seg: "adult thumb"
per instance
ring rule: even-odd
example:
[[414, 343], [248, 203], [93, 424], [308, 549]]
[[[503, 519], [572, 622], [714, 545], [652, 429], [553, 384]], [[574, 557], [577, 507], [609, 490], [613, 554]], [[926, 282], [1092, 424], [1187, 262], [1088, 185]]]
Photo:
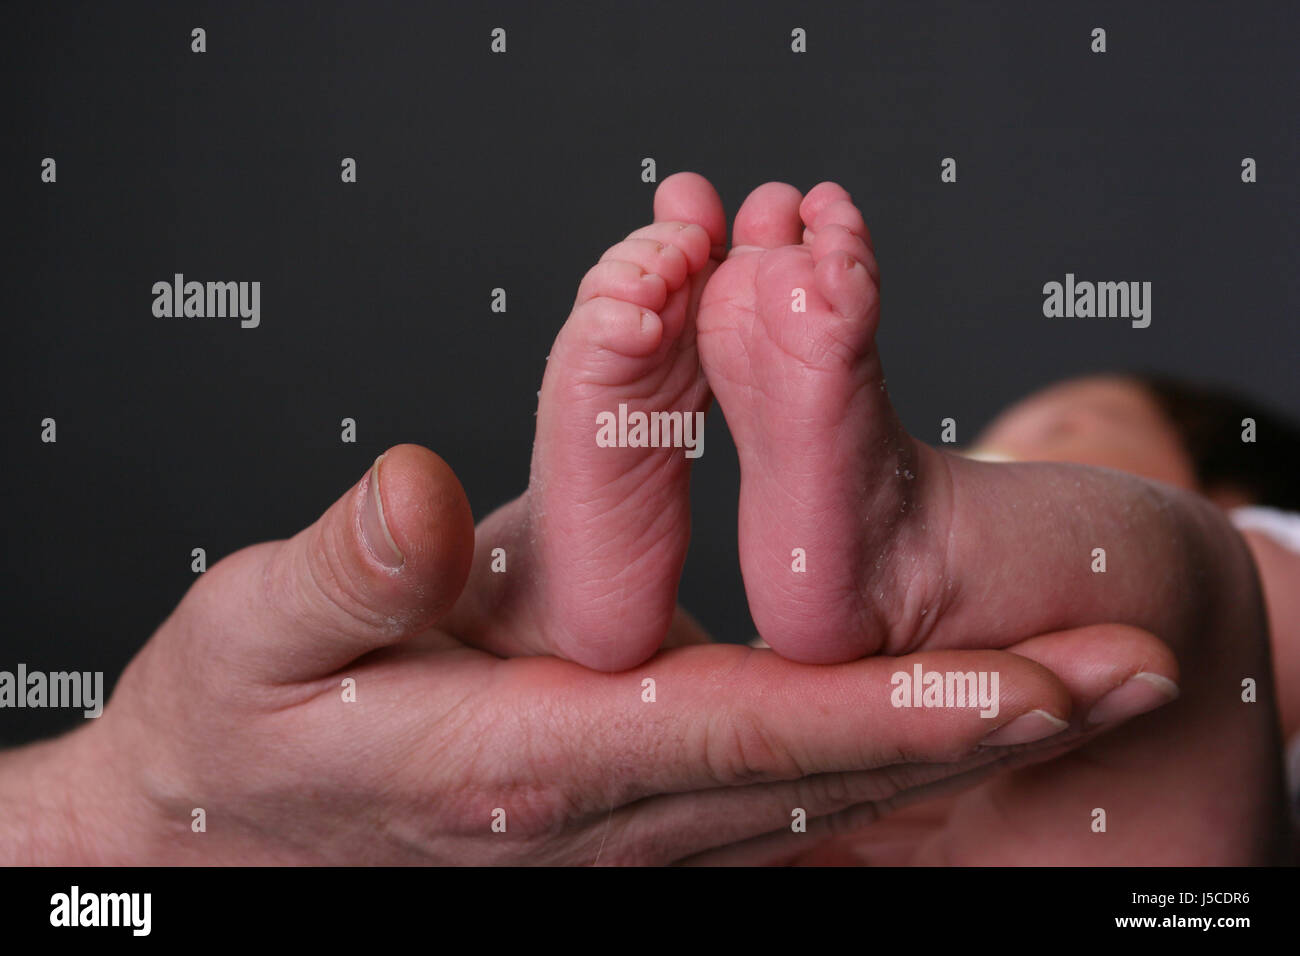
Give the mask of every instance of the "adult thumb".
[[237, 552], [207, 572], [177, 611], [192, 638], [215, 644], [209, 649], [254, 678], [276, 683], [310, 680], [331, 673], [367, 652], [399, 642], [432, 626], [454, 603], [468, 579], [474, 544], [473, 516], [461, 484], [447, 464], [433, 452], [416, 445], [398, 445], [379, 457], [357, 484], [341, 497], [318, 521], [289, 540], [260, 545]]

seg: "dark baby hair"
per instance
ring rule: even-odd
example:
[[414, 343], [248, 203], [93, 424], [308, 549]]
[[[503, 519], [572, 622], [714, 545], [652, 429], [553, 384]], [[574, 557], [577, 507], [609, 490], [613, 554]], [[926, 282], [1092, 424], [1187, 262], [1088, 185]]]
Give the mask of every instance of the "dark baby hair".
[[[1300, 512], [1300, 426], [1292, 419], [1228, 389], [1195, 384], [1164, 376], [1147, 374], [1138, 377], [1179, 435], [1192, 461], [1201, 489], [1234, 488], [1247, 494], [1259, 505]], [[1248, 417], [1256, 423], [1255, 442], [1242, 442], [1243, 420]]]

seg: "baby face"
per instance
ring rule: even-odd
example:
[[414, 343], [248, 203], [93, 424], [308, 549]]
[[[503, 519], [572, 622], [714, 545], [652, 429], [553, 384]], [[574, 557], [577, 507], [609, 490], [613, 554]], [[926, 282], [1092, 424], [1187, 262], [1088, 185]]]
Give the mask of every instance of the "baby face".
[[1193, 466], [1174, 428], [1165, 419], [1155, 402], [1136, 380], [1119, 377], [1096, 377], [1069, 380], [1036, 393], [1005, 410], [980, 434], [972, 451], [1019, 460], [1069, 462], [1117, 469], [1189, 489], [1197, 488]]

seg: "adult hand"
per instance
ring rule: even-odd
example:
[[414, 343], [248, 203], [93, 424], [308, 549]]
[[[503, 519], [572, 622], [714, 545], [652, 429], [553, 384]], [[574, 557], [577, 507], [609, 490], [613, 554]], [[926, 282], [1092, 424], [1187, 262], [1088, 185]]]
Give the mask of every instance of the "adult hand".
[[[291, 540], [253, 546], [226, 558], [200, 578], [123, 674], [103, 717], [62, 738], [0, 755], [0, 858], [25, 863], [665, 863], [707, 856], [788, 832], [802, 809], [813, 832], [883, 812], [940, 786], [970, 783], [1019, 748], [1007, 746], [1056, 729], [1041, 713], [1069, 718], [1072, 690], [1033, 660], [1002, 651], [938, 651], [824, 667], [795, 664], [763, 650], [721, 645], [670, 648], [635, 670], [605, 675], [550, 657], [502, 659], [470, 647], [436, 625], [464, 589], [475, 537], [469, 507], [455, 475], [435, 454], [413, 445], [393, 448], [317, 522]], [[920, 663], [925, 670], [998, 672], [999, 715], [983, 719], [976, 708], [900, 709], [891, 705], [891, 675]], [[1116, 656], [1146, 653], [1140, 637], [1117, 646]], [[997, 728], [996, 746], [978, 746]]]

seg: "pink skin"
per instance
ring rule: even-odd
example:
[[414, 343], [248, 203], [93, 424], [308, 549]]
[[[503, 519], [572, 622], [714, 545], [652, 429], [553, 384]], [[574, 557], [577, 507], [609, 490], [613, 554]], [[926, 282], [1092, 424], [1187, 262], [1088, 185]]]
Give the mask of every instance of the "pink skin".
[[[622, 265], [599, 268], [588, 280], [546, 375], [531, 489], [472, 530], [460, 485], [436, 456], [408, 445], [395, 449], [314, 525], [292, 540], [246, 548], [204, 575], [125, 673], [102, 719], [62, 739], [0, 756], [0, 857], [43, 862], [673, 862], [769, 861], [790, 856], [789, 807], [807, 808], [811, 834], [840, 832], [937, 790], [971, 785], [1000, 766], [1044, 759], [1165, 700], [1121, 690], [1135, 673], [1178, 680], [1178, 665], [1165, 646], [1143, 630], [1105, 623], [1014, 641], [1006, 631], [980, 637], [1015, 652], [927, 650], [906, 661], [875, 658], [821, 669], [742, 647], [677, 647], [632, 674], [603, 674], [537, 654], [554, 647], [607, 667], [628, 666], [665, 643], [699, 643], [705, 637], [671, 606], [686, 540], [684, 468], [670, 456], [591, 456], [594, 413], [626, 401], [704, 402], [689, 354], [691, 302], [711, 267], [685, 247], [686, 278], [675, 279], [671, 261], [657, 262], [665, 292]], [[1002, 674], [1002, 711], [995, 728], [969, 710], [908, 711], [890, 707], [891, 674], [921, 661], [925, 670], [991, 670]], [[702, 226], [715, 259], [723, 236], [722, 208], [703, 179], [686, 174], [666, 181], [655, 198], [658, 220]], [[581, 588], [599, 586], [622, 588], [602, 606], [620, 625], [584, 620]], [[824, 294], [850, 311], [857, 267], [831, 266]], [[1227, 747], [1223, 779], [1244, 780], [1251, 747]], [[649, 246], [638, 240], [608, 259], [644, 270]], [[493, 834], [487, 824], [494, 807], [510, 807], [509, 837]], [[624, 504], [641, 492], [677, 518], [657, 524], [654, 509]], [[205, 805], [212, 830], [195, 838], [189, 810]], [[508, 549], [510, 572], [496, 575], [487, 567], [496, 546]], [[1244, 829], [1220, 804], [1215, 827], [1235, 837]], [[641, 698], [642, 676], [655, 677], [661, 697], [652, 707]], [[357, 678], [358, 705], [338, 700], [343, 676]], [[665, 245], [699, 243], [675, 224]], [[762, 218], [748, 215], [739, 233], [763, 234]], [[828, 225], [810, 243], [830, 243], [838, 233]], [[899, 519], [895, 547], [912, 527]], [[997, 845], [1024, 846], [1007, 832]], [[936, 642], [958, 643], [960, 627]]]
[[[1000, 414], [976, 440], [977, 448], [1016, 460], [1070, 462], [1111, 468], [1196, 491], [1225, 509], [1258, 503], [1233, 487], [1198, 487], [1193, 465], [1178, 434], [1139, 380], [1113, 375], [1089, 377], [1061, 382], [1025, 398]], [[1248, 531], [1243, 534], [1258, 570], [1266, 602], [1283, 733], [1288, 739], [1300, 729], [1300, 557], [1258, 531]]]
[[[669, 346], [641, 323], [644, 259], [592, 273], [583, 289], [609, 289], [597, 308], [581, 302], [559, 339], [543, 390], [530, 491], [480, 524], [472, 582], [446, 625], [464, 640], [502, 655], [555, 652], [600, 669], [634, 666], [658, 646], [701, 638], [671, 607], [687, 539], [685, 462], [639, 450], [594, 449], [594, 413], [614, 409], [622, 398], [640, 408], [691, 410], [706, 401], [691, 355], [691, 298], [700, 295], [696, 337], [701, 362], [735, 437], [742, 467], [740, 530], [742, 570], [759, 632], [786, 658], [820, 663], [927, 648], [1032, 646], [1037, 634], [1071, 633], [1075, 650], [1049, 654], [1052, 668], [1075, 679], [1091, 669], [1089, 628], [1124, 623], [1162, 636], [1184, 660], [1183, 698], [1141, 733], [1097, 742], [1094, 753], [1118, 766], [1098, 767], [1090, 756], [1057, 760], [1051, 772], [1011, 774], [979, 792], [1000, 796], [973, 826], [946, 831], [926, 851], [954, 861], [986, 859], [991, 838], [1009, 860], [1041, 859], [1044, 853], [1084, 861], [1264, 859], [1279, 818], [1277, 749], [1270, 703], [1242, 709], [1221, 686], [1225, 674], [1270, 674], [1258, 588], [1243, 543], [1203, 499], [1113, 472], [1063, 465], [988, 465], [938, 453], [905, 434], [891, 408], [873, 339], [878, 315], [875, 262], [861, 217], [840, 187], [824, 183], [803, 198], [791, 187], [773, 183], [756, 190], [738, 214], [733, 252], [713, 274], [684, 251], [691, 290], [682, 325], [661, 319]], [[656, 198], [656, 219], [704, 227], [715, 259], [722, 240], [722, 206], [700, 177], [681, 175], [663, 183]], [[1104, 790], [1128, 828], [1125, 840], [1087, 844], [1052, 807], [1081, 786]], [[1169, 703], [1170, 686], [1141, 675], [1170, 674], [1157, 655], [1145, 655], [1137, 667], [1102, 667], [1106, 686], [1128, 715]], [[1218, 836], [1180, 857], [1140, 840], [1133, 829], [1190, 828], [1212, 813]], [[754, 859], [785, 850], [786, 836], [727, 850], [727, 859]], [[1076, 707], [1094, 720], [1112, 721], [1107, 705], [1071, 682]], [[1151, 798], [1149, 781], [1157, 776], [1184, 795], [1177, 813]], [[1087, 559], [1102, 541], [1118, 574], [1092, 575]], [[506, 547], [512, 562], [505, 576], [489, 572], [491, 549]], [[1039, 820], [1031, 840], [999, 820]], [[791, 573], [793, 548], [806, 550], [808, 573]], [[1206, 781], [1251, 781], [1230, 794]], [[790, 310], [795, 288], [804, 289], [807, 311]], [[1192, 777], [1190, 746], [1203, 759]], [[1149, 776], [1133, 774], [1134, 760], [1147, 766]]]
[[[687, 416], [706, 409], [711, 398], [697, 356], [694, 314], [701, 290], [717, 264], [725, 239], [725, 217], [715, 190], [700, 176], [683, 172], [663, 181], [655, 196], [655, 221], [607, 250], [580, 283], [574, 308], [551, 349], [541, 388], [529, 488], [525, 494], [490, 516], [480, 527], [473, 575], [483, 585], [469, 594], [453, 616], [477, 645], [501, 654], [548, 653], [600, 670], [619, 671], [646, 661], [667, 639], [676, 644], [690, 638], [672, 637], [677, 589], [690, 538], [689, 477], [691, 461], [682, 449], [597, 447], [597, 416], [626, 404], [630, 412], [680, 412]], [[508, 574], [492, 573], [492, 551], [506, 549]]]
[[976, 448], [1011, 460], [1069, 462], [1111, 468], [1206, 494], [1213, 499], [1212, 489], [1198, 489], [1193, 466], [1174, 428], [1166, 422], [1158, 406], [1137, 381], [1117, 376], [1097, 376], [1060, 382], [1030, 396], [1003, 411], [976, 439]]
[[[466, 582], [475, 534], [465, 494], [449, 468], [430, 451], [410, 445], [391, 449], [316, 522], [292, 539], [244, 548], [204, 573], [123, 673], [102, 716], [55, 740], [0, 753], [0, 862], [23, 864], [665, 864], [736, 852], [761, 861], [769, 836], [789, 832], [791, 806], [806, 808], [812, 834], [883, 814], [939, 788], [970, 785], [1000, 767], [1083, 739], [1080, 725], [1032, 744], [1059, 729], [1037, 712], [1068, 720], [1114, 679], [1153, 660], [1172, 679], [1177, 667], [1155, 638], [1132, 629], [1106, 628], [1045, 637], [1066, 662], [1059, 680], [1032, 652], [937, 651], [815, 669], [742, 646], [692, 646], [665, 651], [637, 673], [606, 674], [543, 655], [507, 660], [468, 646], [442, 620]], [[899, 710], [890, 704], [891, 673], [916, 664], [927, 670], [990, 670], [1002, 674], [1000, 714], [987, 720], [971, 709]], [[642, 680], [657, 681], [658, 702], [644, 702]], [[491, 829], [497, 807], [508, 814], [505, 834]], [[206, 832], [192, 829], [194, 808], [205, 809]], [[354, 680], [355, 700], [345, 699], [345, 680]]]
[[[770, 183], [751, 193], [737, 217], [732, 253], [706, 286], [697, 319], [701, 361], [736, 442], [742, 469], [740, 513], [741, 562], [751, 609], [760, 634], [780, 655], [821, 664], [878, 652], [903, 653], [923, 647], [1001, 647], [1045, 632], [1112, 621], [1140, 627], [1167, 640], [1183, 667], [1182, 698], [1124, 735], [1110, 736], [1048, 765], [1008, 774], [962, 798], [946, 825], [912, 848], [913, 859], [934, 862], [1040, 862], [1046, 857], [1077, 862], [1247, 863], [1274, 860], [1284, 830], [1276, 712], [1273, 697], [1245, 706], [1239, 699], [1243, 675], [1271, 688], [1266, 619], [1257, 577], [1246, 544], [1208, 500], [1188, 491], [1108, 470], [1055, 463], [987, 464], [936, 451], [906, 435], [890, 405], [873, 339], [878, 319], [877, 277], [868, 232], [843, 189], [827, 182], [803, 197], [791, 186]], [[1122, 839], [1098, 841], [1080, 821], [1100, 793]], [[1157, 705], [1163, 685], [1138, 677], [1120, 693]], [[1095, 547], [1107, 549], [1108, 573], [1090, 570]], [[793, 548], [807, 552], [807, 572], [791, 569]], [[807, 312], [791, 310], [794, 289], [806, 292]], [[1178, 844], [1174, 833], [1200, 833], [1192, 844]], [[1214, 834], [1201, 833], [1205, 819], [1215, 819]], [[1177, 803], [1152, 797], [1177, 792]]]
[[[826, 182], [802, 197], [794, 187], [772, 182], [753, 191], [737, 215], [731, 253], [706, 286], [698, 317], [701, 361], [726, 418], [740, 456], [742, 477], [739, 527], [741, 562], [752, 614], [760, 634], [777, 652], [796, 660], [820, 663], [847, 660], [886, 649], [892, 626], [887, 616], [901, 573], [910, 573], [933, 552], [924, 545], [926, 501], [920, 493], [918, 450], [890, 407], [874, 336], [879, 321], [878, 270], [864, 221], [842, 187]], [[806, 554], [806, 572], [792, 571], [796, 548]], [[806, 312], [794, 311], [796, 289], [806, 295]]]
[[541, 390], [529, 492], [538, 566], [554, 603], [552, 648], [556, 654], [602, 670], [618, 670], [641, 662], [656, 651], [671, 619], [689, 538], [689, 462], [683, 449], [598, 447], [595, 440], [597, 416], [626, 404], [630, 412], [678, 411], [687, 416], [706, 408], [710, 397], [696, 357], [694, 325], [686, 319], [692, 296], [707, 276], [712, 240], [701, 226], [683, 222], [660, 222], [639, 230], [606, 252], [581, 283], [575, 308], [552, 348]]
[[[702, 363], [735, 439], [741, 460], [740, 557], [753, 616], [763, 638], [784, 657], [827, 663], [877, 652], [904, 653], [915, 648], [997, 646], [1049, 631], [1113, 621], [1144, 628], [1168, 641], [1183, 666], [1182, 698], [1125, 735], [1108, 737], [1051, 764], [1006, 775], [959, 800], [961, 814], [914, 849], [914, 859], [936, 862], [1040, 862], [1046, 857], [1077, 862], [1260, 862], [1275, 858], [1283, 826], [1276, 710], [1272, 698], [1244, 706], [1239, 697], [1242, 675], [1272, 687], [1265, 614], [1247, 545], [1207, 499], [1180, 489], [1103, 469], [1048, 463], [990, 465], [935, 451], [905, 434], [890, 406], [873, 337], [879, 315], [874, 260], [865, 226], [841, 187], [823, 183], [802, 199], [793, 187], [772, 183], [754, 190], [737, 217], [733, 252], [706, 286], [697, 320]], [[1094, 794], [1103, 794], [1123, 839], [1099, 841], [1080, 823]], [[1136, 678], [1114, 697], [1156, 703], [1164, 688], [1159, 681]], [[1200, 831], [1206, 818], [1216, 820], [1215, 831], [1183, 846], [1173, 834]], [[1108, 574], [1090, 570], [1095, 547], [1107, 549]], [[792, 548], [806, 550], [807, 573], [791, 569]], [[807, 293], [807, 312], [791, 310], [794, 289]], [[1177, 802], [1153, 799], [1153, 792], [1179, 794]]]

